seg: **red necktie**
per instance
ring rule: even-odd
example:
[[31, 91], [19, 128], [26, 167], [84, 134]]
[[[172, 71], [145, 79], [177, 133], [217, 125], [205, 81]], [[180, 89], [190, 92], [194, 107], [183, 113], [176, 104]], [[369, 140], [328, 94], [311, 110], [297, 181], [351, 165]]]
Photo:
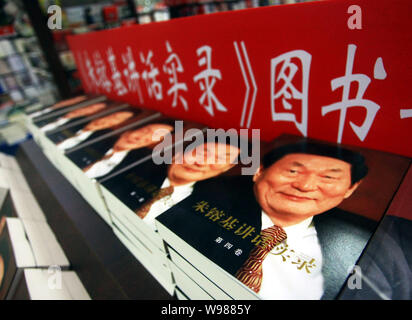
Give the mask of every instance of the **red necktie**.
[[250, 288], [257, 293], [259, 292], [262, 282], [263, 273], [262, 268], [263, 261], [272, 249], [278, 244], [285, 240], [287, 236], [285, 232], [282, 227], [275, 226], [262, 230], [261, 234], [262, 244], [257, 245], [250, 253], [249, 257], [240, 269], [236, 274], [237, 279], [239, 280]]

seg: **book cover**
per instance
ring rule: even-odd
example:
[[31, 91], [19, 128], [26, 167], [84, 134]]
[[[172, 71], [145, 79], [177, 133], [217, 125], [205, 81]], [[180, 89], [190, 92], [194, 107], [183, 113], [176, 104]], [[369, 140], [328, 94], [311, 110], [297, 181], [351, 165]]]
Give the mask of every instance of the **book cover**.
[[[162, 117], [158, 114], [154, 117], [152, 116], [141, 119], [145, 122], [136, 120], [130, 123], [126, 126], [122, 126], [112, 134], [104, 139], [98, 140], [85, 146], [68, 151], [66, 155], [78, 168], [82, 170], [87, 177], [94, 179], [101, 180], [105, 178], [110, 174], [114, 174], [118, 171], [129, 166], [138, 161], [151, 155], [153, 149], [162, 139], [163, 135], [174, 132], [174, 120], [166, 117]], [[159, 134], [155, 134], [156, 130], [162, 130]]]
[[42, 267], [46, 268], [52, 265], [57, 265], [61, 268], [69, 268], [70, 263], [53, 232], [47, 222], [22, 219], [20, 220], [24, 228], [25, 236], [30, 244], [31, 250], [35, 259], [37, 267]]
[[[215, 178], [198, 182], [192, 195], [156, 218], [159, 232], [171, 246], [197, 269], [213, 282], [229, 291], [238, 290], [240, 284], [244, 289], [262, 299], [333, 299], [337, 296], [368, 243], [399, 185], [410, 163], [410, 159], [377, 151], [351, 147], [346, 147], [290, 136], [283, 136], [261, 148], [262, 154], [261, 165], [254, 175], [233, 175], [225, 174]], [[229, 275], [224, 282], [215, 275]]]
[[[102, 186], [127, 206], [135, 219], [140, 219], [155, 230], [154, 219], [160, 214], [191, 195], [195, 189], [197, 182], [215, 177], [231, 169], [236, 165], [231, 162], [240, 154], [238, 148], [230, 145], [207, 142], [204, 132], [200, 132], [195, 139], [191, 138], [188, 142], [181, 141], [162, 153], [162, 159], [158, 159], [152, 154], [148, 160], [129, 169], [121, 172], [110, 178], [101, 181]], [[224, 147], [221, 163], [214, 165], [212, 170], [204, 170], [209, 165], [203, 166], [196, 161], [196, 154], [201, 157], [209, 157], [218, 156], [217, 150], [220, 144]]]
[[410, 195], [412, 194], [412, 170], [410, 167], [408, 172], [389, 207], [387, 213], [380, 223], [378, 228], [367, 247], [364, 253], [354, 269], [348, 281], [348, 285], [346, 285], [339, 296], [340, 299], [375, 300], [412, 300], [412, 294], [412, 199]]
[[105, 136], [118, 129], [122, 124], [136, 116], [141, 110], [122, 104], [114, 104], [113, 106], [108, 108], [104, 113], [100, 113], [90, 118], [86, 118], [79, 123], [66, 126], [54, 132], [47, 134], [47, 138], [56, 145], [58, 149], [65, 151], [97, 138]]
[[126, 106], [126, 104], [110, 101], [105, 102], [95, 103], [69, 111], [63, 114], [55, 115], [45, 120], [41, 120], [36, 123], [41, 131], [47, 133], [53, 133], [57, 131], [72, 125], [83, 123], [88, 120], [95, 118], [101, 115], [109, 113], [112, 109], [117, 108], [121, 106]]
[[69, 99], [63, 100], [51, 105], [44, 107], [39, 110], [38, 109], [31, 111], [27, 111], [29, 118], [35, 123], [41, 120], [49, 118], [55, 116], [59, 114], [64, 114], [64, 113], [74, 109], [83, 107], [92, 104], [102, 102], [106, 100], [106, 96], [92, 94], [90, 95], [82, 95], [74, 97]]
[[66, 107], [74, 105], [81, 102], [85, 101], [88, 97], [87, 95], [80, 95], [75, 97], [63, 100], [50, 105], [44, 106], [39, 110], [28, 110], [27, 109], [26, 114], [32, 118], [35, 118], [53, 111]]

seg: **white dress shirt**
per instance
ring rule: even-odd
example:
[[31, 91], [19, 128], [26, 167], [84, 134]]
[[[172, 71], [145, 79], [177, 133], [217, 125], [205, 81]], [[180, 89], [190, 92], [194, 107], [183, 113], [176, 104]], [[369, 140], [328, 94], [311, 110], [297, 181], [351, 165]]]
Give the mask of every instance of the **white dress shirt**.
[[[318, 239], [316, 230], [312, 222], [312, 217], [295, 225], [283, 228], [287, 235], [287, 239], [273, 249], [263, 261], [263, 275], [261, 288], [258, 294], [264, 299], [320, 299], [323, 293], [322, 257], [321, 248]], [[273, 223], [267, 215], [262, 210], [262, 230], [269, 227], [273, 226]]]
[[41, 128], [40, 130], [43, 132], [47, 132], [55, 129], [63, 125], [71, 120], [72, 119], [68, 118], [60, 117], [62, 118], [58, 118], [57, 120], [42, 127]]
[[57, 148], [61, 150], [65, 150], [73, 147], [78, 145], [79, 144], [83, 141], [87, 139], [90, 135], [92, 135], [94, 131], [84, 131], [80, 130], [74, 136], [63, 141], [59, 144], [58, 143]]
[[108, 150], [105, 155], [106, 156], [112, 153], [113, 153], [110, 157], [98, 161], [93, 164], [85, 173], [86, 176], [90, 178], [97, 178], [105, 175], [109, 173], [119, 164], [120, 164], [130, 151], [131, 150], [127, 150], [118, 152], [113, 152], [113, 149]]
[[[154, 219], [161, 214], [172, 207], [192, 194], [195, 181], [184, 185], [175, 186], [172, 194], [156, 201], [151, 207], [149, 211], [143, 220], [154, 228], [155, 228]], [[161, 188], [166, 188], [170, 186], [170, 181], [167, 177], [162, 184]]]
[[28, 116], [32, 119], [39, 116], [50, 112], [54, 110], [53, 108], [49, 107], [50, 108], [45, 108], [45, 109], [34, 112]]

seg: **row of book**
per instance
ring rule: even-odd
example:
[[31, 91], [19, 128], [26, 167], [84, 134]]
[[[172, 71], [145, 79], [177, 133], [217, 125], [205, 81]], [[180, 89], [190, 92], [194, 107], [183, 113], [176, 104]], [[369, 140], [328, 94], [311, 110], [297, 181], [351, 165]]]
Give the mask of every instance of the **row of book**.
[[[356, 147], [344, 146], [286, 135], [269, 142], [236, 134], [236, 130], [215, 130], [198, 123], [169, 118], [161, 113], [109, 100], [103, 96], [83, 95], [34, 111], [27, 111], [27, 124], [35, 140], [50, 160], [110, 226], [118, 238], [170, 294], [189, 299], [332, 299], [342, 296], [349, 298], [351, 293], [378, 294], [380, 277], [369, 275], [369, 283], [375, 284], [359, 290], [355, 265], [362, 267], [361, 258], [379, 226], [410, 165], [410, 158]], [[405, 226], [411, 217], [399, 217]], [[397, 213], [404, 211], [398, 206]], [[383, 248], [392, 253], [392, 248]]]
[[47, 222], [45, 216], [33, 195], [24, 177], [16, 160], [8, 155], [0, 154], [0, 300], [7, 299], [30, 299], [34, 300], [55, 299], [59, 300], [76, 299], [91, 299], [75, 272], [70, 270], [70, 263]]

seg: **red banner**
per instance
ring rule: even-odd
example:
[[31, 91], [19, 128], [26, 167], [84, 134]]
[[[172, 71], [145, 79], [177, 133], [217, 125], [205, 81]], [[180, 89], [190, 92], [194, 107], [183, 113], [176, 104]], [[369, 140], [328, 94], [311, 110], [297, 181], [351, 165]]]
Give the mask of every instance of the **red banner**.
[[15, 30], [13, 25], [7, 25], [5, 26], [0, 26], [0, 37], [9, 36], [15, 35]]
[[260, 128], [262, 140], [270, 140], [282, 133], [296, 134], [324, 140], [356, 145], [412, 156], [411, 130], [412, 122], [412, 97], [411, 93], [412, 73], [411, 55], [412, 51], [412, 0], [362, 0], [352, 2], [337, 0], [333, 1], [321, 1], [243, 10], [184, 18], [151, 24], [125, 27], [69, 37], [69, 44], [75, 56], [85, 91], [106, 94], [109, 98], [162, 111], [168, 116], [200, 122], [215, 128]]

